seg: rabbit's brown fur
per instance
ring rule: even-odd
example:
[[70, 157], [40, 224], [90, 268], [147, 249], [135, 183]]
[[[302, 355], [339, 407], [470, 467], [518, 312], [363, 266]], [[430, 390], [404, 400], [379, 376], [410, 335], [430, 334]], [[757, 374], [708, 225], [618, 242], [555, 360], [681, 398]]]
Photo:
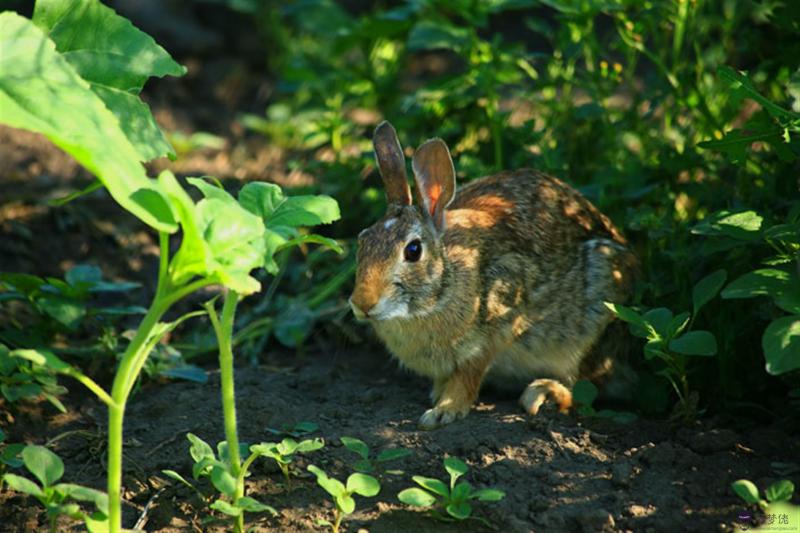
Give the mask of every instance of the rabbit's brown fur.
[[[535, 413], [546, 397], [552, 398], [562, 410], [569, 408], [572, 395], [567, 387], [580, 377], [607, 384], [626, 342], [625, 329], [609, 328], [613, 318], [603, 301], [623, 303], [630, 294], [638, 265], [623, 236], [604, 215], [574, 189], [559, 180], [533, 170], [506, 172], [470, 182], [451, 199], [455, 184], [448, 152], [442, 141], [430, 141], [419, 148], [414, 160], [418, 207], [411, 206], [397, 149], [381, 150], [380, 143], [391, 142], [394, 132], [385, 122], [376, 133], [376, 155], [390, 195], [386, 216], [360, 234], [356, 286], [351, 299], [355, 314], [370, 319], [378, 335], [404, 366], [433, 379], [433, 407], [420, 418], [422, 427], [435, 427], [467, 414], [485, 378], [504, 385], [530, 383], [520, 399], [527, 411]], [[421, 242], [422, 256], [415, 262], [404, 259], [404, 247], [415, 238]], [[391, 165], [380, 159], [391, 152]]]

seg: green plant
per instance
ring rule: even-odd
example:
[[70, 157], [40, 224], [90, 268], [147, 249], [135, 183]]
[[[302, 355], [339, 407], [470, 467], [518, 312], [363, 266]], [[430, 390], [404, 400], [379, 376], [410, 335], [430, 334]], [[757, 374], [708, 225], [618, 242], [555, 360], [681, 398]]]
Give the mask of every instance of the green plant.
[[357, 454], [361, 458], [352, 463], [353, 468], [358, 472], [369, 473], [378, 470], [379, 464], [399, 459], [411, 455], [411, 451], [407, 449], [399, 448], [386, 449], [379, 452], [374, 458], [370, 458], [370, 449], [362, 440], [351, 437], [344, 436], [339, 439], [347, 449]]
[[90, 265], [77, 265], [66, 271], [64, 280], [51, 277], [45, 279], [25, 273], [0, 273], [0, 303], [7, 305], [15, 300], [25, 302], [40, 318], [33, 326], [36, 336], [32, 338], [23, 331], [29, 329], [27, 325], [23, 328], [11, 324], [0, 331], [0, 338], [10, 343], [21, 338], [24, 345], [31, 345], [34, 341], [49, 340], [53, 333], [60, 330], [74, 331], [85, 321], [95, 319], [105, 320], [120, 316], [145, 313], [146, 309], [139, 306], [100, 306], [92, 303], [92, 296], [103, 293], [124, 293], [140, 287], [139, 283], [123, 282], [114, 282], [103, 280], [101, 269]]
[[[259, 454], [253, 453], [240, 468], [235, 476], [232, 474], [230, 449], [225, 441], [218, 443], [216, 454], [210, 445], [192, 433], [188, 433], [187, 438], [190, 442], [190, 454], [194, 462], [192, 469], [192, 476], [196, 480], [206, 476], [222, 497], [217, 498], [210, 504], [210, 508], [220, 512], [234, 519], [238, 527], [242, 527], [244, 512], [269, 512], [276, 515], [275, 509], [252, 498], [244, 495], [244, 482], [249, 473], [249, 467]], [[173, 470], [163, 470], [164, 474], [194, 490], [205, 501], [205, 495], [193, 484]], [[246, 447], [242, 446], [238, 453], [246, 452]]]
[[57, 397], [66, 392], [66, 388], [58, 384], [54, 370], [42, 363], [41, 359], [28, 356], [34, 352], [27, 350], [10, 350], [4, 345], [0, 343], [0, 392], [8, 402], [13, 403], [25, 399], [32, 399], [43, 397], [61, 412], [66, 412], [66, 408]]
[[[140, 162], [172, 151], [146, 107], [136, 96], [150, 75], [180, 74], [184, 72], [155, 41], [96, 0], [83, 0], [78, 4], [62, 0], [38, 0], [32, 21], [10, 12], [0, 15], [0, 44], [4, 51], [0, 67], [17, 75], [0, 79], [0, 122], [42, 133], [94, 173], [118, 203], [159, 232], [160, 258], [156, 294], [123, 355], [109, 395], [91, 381], [92, 389], [109, 408], [108, 485], [110, 530], [115, 533], [121, 529], [122, 426], [126, 403], [150, 352], [162, 336], [183, 319], [166, 324], [159, 320], [175, 302], [208, 285], [222, 285], [227, 289], [221, 320], [210, 303], [207, 307], [219, 342], [226, 435], [230, 452], [228, 460], [232, 477], [239, 478], [241, 463], [235, 425], [231, 341], [234, 313], [239, 297], [259, 291], [261, 285], [249, 272], [261, 266], [274, 273], [277, 269], [273, 256], [277, 251], [305, 242], [320, 242], [337, 248], [335, 241], [298, 232], [297, 226], [333, 221], [340, 215], [333, 199], [312, 196], [285, 198], [278, 186], [252, 182], [241, 189], [238, 201], [223, 190], [198, 179], [190, 180], [206, 197], [195, 204], [170, 172], [162, 172], [157, 181], [148, 178]], [[170, 258], [169, 234], [183, 231], [180, 249]], [[51, 358], [61, 372], [79, 375], [75, 369]], [[242, 529], [241, 515], [236, 522], [237, 531]], [[232, 499], [236, 502], [243, 495], [237, 492]]]
[[754, 483], [746, 479], [741, 479], [734, 481], [731, 485], [732, 489], [741, 499], [750, 504], [758, 505], [763, 510], [767, 509], [771, 504], [790, 501], [794, 492], [795, 486], [791, 481], [785, 479], [777, 481], [768, 487], [764, 493], [764, 498], [760, 497], [758, 489]]
[[456, 481], [467, 472], [468, 468], [464, 462], [455, 457], [449, 457], [444, 460], [444, 467], [450, 475], [450, 481], [449, 486], [438, 479], [419, 476], [411, 477], [421, 488], [414, 487], [405, 489], [398, 494], [398, 499], [407, 505], [418, 507], [427, 507], [436, 506], [429, 511], [435, 519], [445, 521], [475, 519], [480, 521], [488, 526], [488, 522], [482, 518], [472, 516], [472, 507], [469, 501], [474, 500], [492, 502], [501, 500], [506, 495], [503, 491], [491, 488], [475, 489], [466, 481]]
[[[83, 521], [91, 532], [103, 531], [102, 525], [105, 521], [108, 510], [108, 500], [106, 494], [97, 490], [69, 483], [57, 483], [64, 473], [64, 464], [58, 456], [43, 446], [28, 445], [21, 452], [22, 461], [27, 470], [39, 480], [41, 486], [24, 477], [9, 473], [4, 474], [3, 479], [8, 486], [14, 490], [35, 497], [46, 509], [51, 532], [57, 531], [57, 521], [60, 516], [64, 515], [74, 519]], [[75, 501], [92, 502], [97, 510], [91, 514], [85, 513]]]
[[330, 527], [333, 533], [338, 533], [343, 518], [355, 510], [355, 500], [352, 495], [357, 494], [364, 497], [371, 497], [377, 495], [380, 491], [380, 484], [378, 480], [368, 474], [356, 473], [350, 475], [345, 483], [330, 477], [322, 470], [314, 465], [310, 465], [306, 468], [317, 477], [317, 482], [334, 500], [334, 521], [320, 520], [318, 524]]
[[291, 438], [285, 438], [280, 443], [266, 442], [254, 445], [250, 447], [251, 452], [258, 456], [270, 457], [276, 462], [282, 473], [290, 490], [291, 489], [290, 466], [296, 453], [308, 453], [324, 447], [324, 442], [322, 438], [308, 439], [298, 442]]
[[[779, 313], [767, 326], [760, 339], [768, 373], [774, 375], [786, 374], [800, 367], [800, 209], [795, 214], [795, 220], [769, 227], [762, 227], [762, 217], [751, 211], [749, 212], [714, 217], [717, 225], [736, 216], [746, 216], [751, 222], [752, 231], [736, 233], [739, 240], [743, 238], [750, 244], [766, 244], [772, 248], [775, 254], [763, 260], [764, 267], [746, 273], [734, 280], [724, 288], [721, 294], [723, 299], [744, 299], [765, 296], [770, 297], [776, 307], [787, 314]], [[724, 225], [717, 233], [725, 232]], [[710, 227], [706, 233], [713, 232]]]
[[693, 313], [685, 312], [674, 315], [672, 311], [663, 307], [647, 310], [643, 314], [623, 305], [606, 303], [607, 307], [613, 311], [618, 318], [630, 324], [630, 331], [634, 336], [646, 339], [644, 350], [645, 359], [657, 363], [656, 374], [663, 377], [670, 383], [678, 397], [680, 409], [675, 413], [682, 418], [690, 420], [696, 416], [696, 400], [692, 394], [687, 369], [687, 357], [711, 357], [717, 353], [717, 344], [715, 336], [709, 331], [692, 329], [694, 321], [703, 307], [716, 296], [724, 284], [727, 277], [725, 270], [718, 270], [701, 279], [692, 289]]

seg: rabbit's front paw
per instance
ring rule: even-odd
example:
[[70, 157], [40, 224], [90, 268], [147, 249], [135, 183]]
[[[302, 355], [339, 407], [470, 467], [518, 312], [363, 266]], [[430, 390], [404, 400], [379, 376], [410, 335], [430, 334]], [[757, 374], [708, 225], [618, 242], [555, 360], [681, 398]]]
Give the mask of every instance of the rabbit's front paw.
[[423, 413], [419, 420], [418, 424], [421, 429], [429, 430], [446, 425], [467, 415], [469, 411], [469, 404], [464, 408], [453, 408], [453, 406], [446, 406], [439, 404]]
[[520, 398], [519, 402], [526, 411], [532, 415], [536, 415], [544, 402], [549, 398], [555, 402], [560, 412], [565, 413], [570, 409], [572, 402], [572, 394], [570, 390], [558, 381], [550, 379], [537, 379], [527, 386]]

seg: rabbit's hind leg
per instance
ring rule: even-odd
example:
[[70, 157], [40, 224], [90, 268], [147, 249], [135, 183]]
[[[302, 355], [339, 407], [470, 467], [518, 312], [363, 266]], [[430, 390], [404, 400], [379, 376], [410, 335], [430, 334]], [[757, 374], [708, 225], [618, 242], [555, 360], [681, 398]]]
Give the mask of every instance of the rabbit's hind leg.
[[532, 415], [536, 415], [545, 401], [549, 398], [556, 403], [559, 411], [563, 413], [568, 412], [572, 404], [572, 394], [570, 390], [559, 381], [551, 379], [537, 379], [528, 385], [520, 397], [519, 402], [526, 412]]

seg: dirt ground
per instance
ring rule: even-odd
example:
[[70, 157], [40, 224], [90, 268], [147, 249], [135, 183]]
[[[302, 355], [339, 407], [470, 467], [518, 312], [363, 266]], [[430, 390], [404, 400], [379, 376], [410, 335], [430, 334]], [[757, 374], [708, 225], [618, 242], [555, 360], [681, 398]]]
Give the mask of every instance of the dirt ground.
[[[475, 513], [502, 531], [572, 532], [577, 531], [706, 532], [731, 530], [745, 506], [730, 490], [731, 480], [748, 477], [761, 487], [785, 476], [800, 482], [800, 443], [788, 427], [760, 426], [753, 420], [705, 419], [691, 427], [675, 428], [660, 420], [640, 420], [624, 426], [604, 419], [583, 419], [546, 410], [535, 417], [525, 417], [514, 399], [486, 390], [469, 418], [431, 432], [418, 431], [415, 421], [428, 406], [428, 383], [401, 371], [380, 346], [368, 344], [347, 348], [324, 342], [304, 355], [268, 352], [262, 360], [267, 366], [239, 368], [236, 382], [241, 440], [252, 443], [275, 439], [265, 430], [304, 421], [316, 422], [326, 447], [296, 460], [294, 488], [288, 491], [277, 468], [263, 459], [255, 463], [246, 493], [277, 508], [279, 515], [247, 514], [247, 522], [253, 531], [310, 531], [319, 519], [332, 519], [332, 504], [305, 467], [313, 462], [338, 479], [347, 478], [354, 455], [339, 443], [340, 436], [358, 437], [375, 449], [404, 446], [414, 453], [387, 466], [403, 473], [381, 473], [382, 492], [374, 499], [357, 499], [357, 511], [344, 522], [348, 531], [368, 530], [372, 532], [479, 531], [485, 527], [477, 520], [459, 524], [435, 522], [423, 511], [409, 510], [397, 501], [397, 492], [412, 485], [411, 475], [447, 478], [441, 462], [445, 456], [459, 456], [471, 466], [466, 478], [475, 486], [493, 486], [508, 494], [499, 504], [475, 504]], [[75, 163], [37, 136], [0, 127], [0, 270], [59, 276], [74, 263], [90, 262], [101, 266], [107, 277], [144, 282], [143, 294], [151, 294], [158, 253], [150, 233], [100, 192], [58, 209], [45, 202], [88, 184], [91, 180]], [[214, 444], [223, 439], [218, 375], [210, 364], [208, 384], [147, 382], [130, 403], [125, 426], [125, 524], [153, 532], [226, 531], [225, 522], [208, 522], [208, 505], [193, 491], [168, 479], [161, 471], [170, 468], [190, 479], [192, 463], [185, 434], [189, 431]], [[281, 166], [281, 154], [247, 137], [235, 124], [236, 109], [222, 104], [226, 93], [187, 98], [184, 83], [202, 86], [202, 76], [214, 77], [224, 87], [232, 68], [223, 61], [210, 70], [191, 71], [186, 82], [161, 82], [151, 101], [162, 125], [190, 132], [200, 128], [225, 137], [225, 147], [194, 152], [171, 167], [183, 174], [212, 174], [231, 179], [263, 179]], [[69, 412], [60, 415], [47, 403], [11, 407], [0, 399], [0, 425], [11, 442], [48, 443], [66, 462], [65, 480], [104, 489], [106, 412], [102, 405], [80, 391], [79, 384], [63, 380], [72, 392], [64, 399]], [[4, 490], [0, 495], [0, 531], [43, 531], [46, 517], [34, 500]], [[246, 94], [259, 94], [259, 83], [236, 78]], [[214, 122], [204, 116], [217, 100], [218, 117]], [[211, 495], [211, 485], [200, 483], [200, 489]]]
[[[292, 356], [275, 357], [275, 366], [239, 369], [236, 379], [240, 438], [249, 443], [274, 440], [265, 429], [314, 420], [327, 447], [297, 458], [293, 488], [288, 492], [278, 469], [266, 459], [255, 462], [246, 493], [277, 508], [279, 515], [250, 514], [246, 520], [253, 531], [307, 531], [315, 529], [316, 519], [331, 518], [332, 506], [305, 467], [314, 463], [341, 480], [350, 474], [354, 455], [340, 444], [339, 436], [352, 436], [364, 440], [373, 450], [403, 446], [414, 453], [385, 466], [404, 473], [381, 473], [382, 492], [374, 499], [358, 501], [357, 511], [346, 521], [347, 530], [380, 532], [484, 530], [479, 521], [469, 521], [464, 525], [435, 522], [423, 512], [409, 510], [397, 501], [397, 492], [412, 485], [411, 475], [447, 478], [441, 462], [445, 456], [459, 456], [471, 466], [466, 479], [476, 486], [491, 486], [504, 490], [508, 496], [497, 504], [477, 504], [474, 510], [501, 531], [658, 531], [728, 531], [745, 508], [729, 489], [730, 482], [744, 476], [763, 486], [776, 478], [777, 463], [799, 465], [800, 444], [777, 428], [760, 427], [744, 433], [718, 427], [711, 421], [673, 431], [663, 422], [642, 420], [626, 426], [598, 419], [580, 419], [547, 411], [535, 417], [525, 417], [513, 400], [488, 391], [467, 419], [434, 431], [418, 431], [415, 421], [427, 405], [427, 383], [397, 369], [396, 364], [380, 349], [373, 351], [330, 350], [299, 358]], [[192, 432], [213, 445], [223, 439], [218, 373], [212, 371], [207, 385], [184, 382], [146, 385], [132, 401], [125, 421], [125, 522], [153, 532], [226, 531], [224, 523], [203, 521], [210, 513], [196, 493], [160, 474], [162, 469], [173, 469], [190, 479], [192, 462], [185, 433]], [[66, 480], [103, 488], [105, 410], [96, 402], [73, 397], [68, 414], [55, 414], [45, 405], [19, 413], [9, 429], [13, 441], [40, 442], [58, 438], [52, 447], [66, 462]], [[32, 500], [6, 492], [0, 495], [0, 522], [4, 531], [38, 531], [44, 525], [43, 514]], [[198, 485], [209, 495], [214, 491], [207, 483]]]

